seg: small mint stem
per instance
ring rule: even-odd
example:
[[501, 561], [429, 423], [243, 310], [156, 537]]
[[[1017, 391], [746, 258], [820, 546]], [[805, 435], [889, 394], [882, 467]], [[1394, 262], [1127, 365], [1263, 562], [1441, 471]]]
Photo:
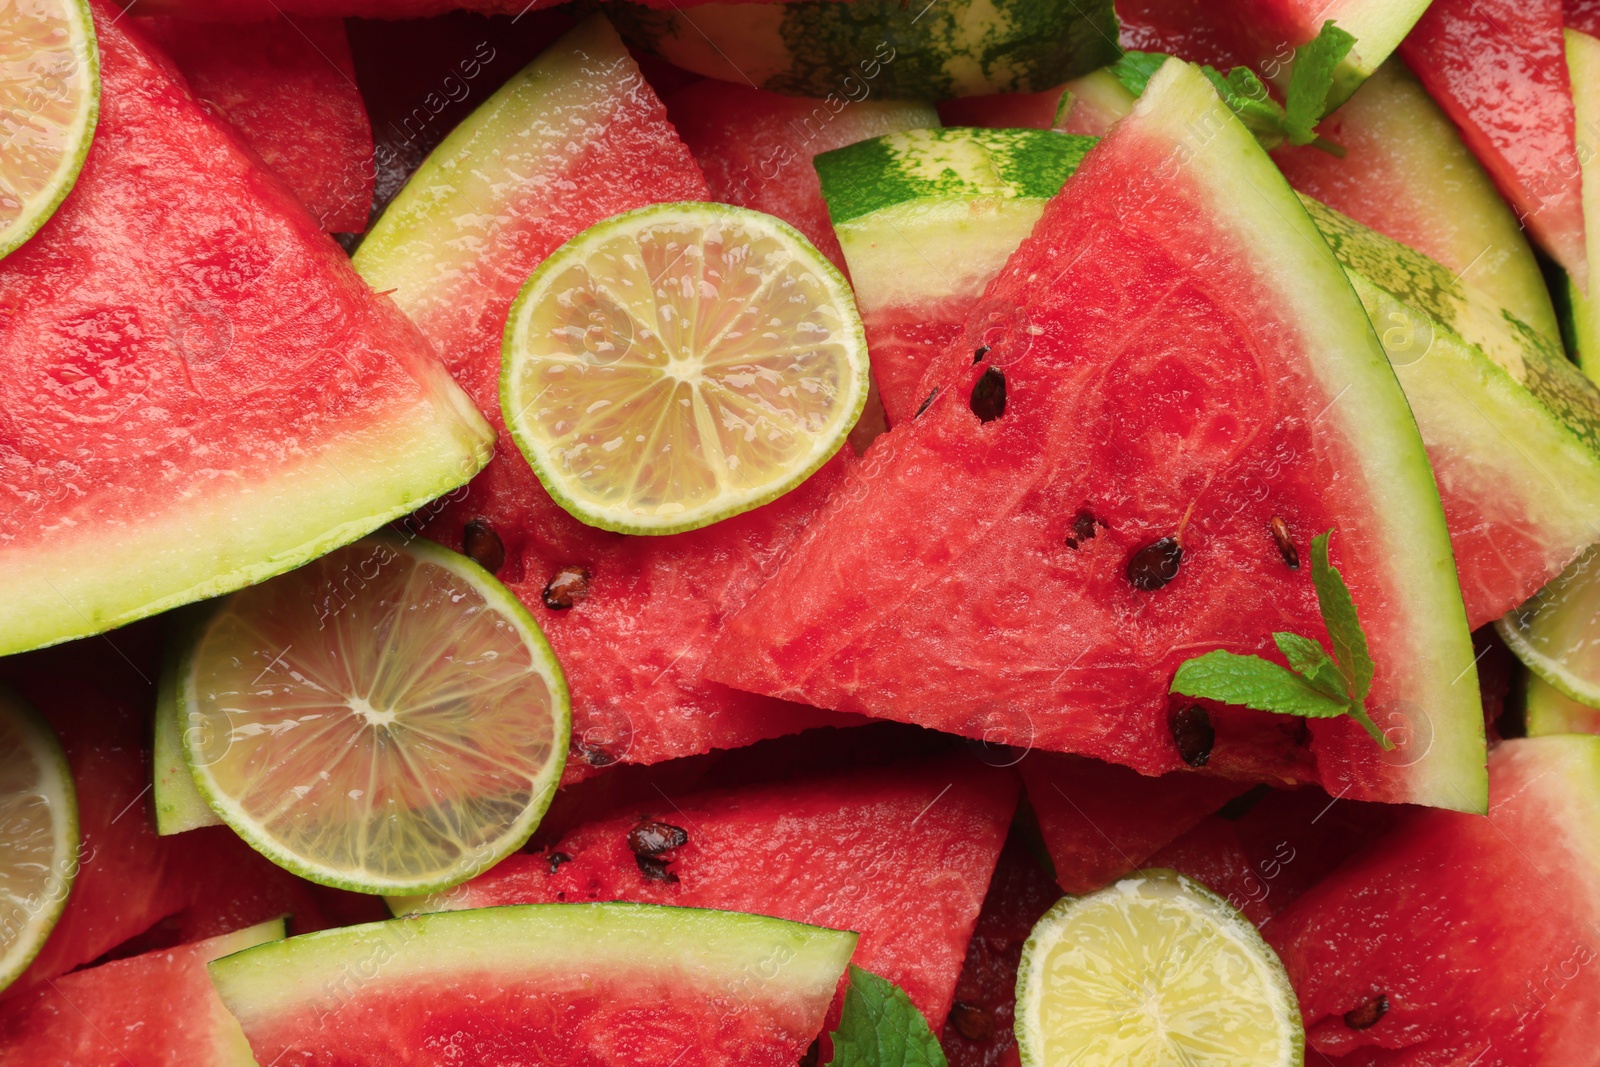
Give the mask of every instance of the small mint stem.
[[1349, 712], [1350, 716], [1355, 719], [1378, 744], [1385, 751], [1392, 751], [1395, 747], [1394, 743], [1375, 725], [1361, 705], [1352, 702]]
[[1347, 153], [1345, 147], [1318, 135], [1311, 143], [1312, 146], [1336, 158], [1344, 159]]

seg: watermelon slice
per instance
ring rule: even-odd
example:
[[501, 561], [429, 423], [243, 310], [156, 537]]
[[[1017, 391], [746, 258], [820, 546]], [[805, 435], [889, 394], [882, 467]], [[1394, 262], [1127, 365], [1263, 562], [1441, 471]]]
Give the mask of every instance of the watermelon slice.
[[[498, 408], [502, 334], [511, 302], [533, 268], [565, 240], [603, 218], [656, 201], [709, 199], [703, 177], [610, 25], [598, 16], [571, 32], [510, 82], [446, 139], [372, 229], [354, 260], [374, 288], [394, 291], [395, 299], [437, 346], [462, 384], [502, 431], [496, 458], [470, 488], [428, 516], [428, 536], [476, 556], [529, 606], [561, 661], [573, 700], [573, 752], [567, 777], [617, 762], [646, 763], [728, 747], [839, 720], [820, 711], [741, 693], [704, 681], [702, 669], [718, 619], [740, 602], [825, 497], [845, 461], [839, 456], [801, 487], [771, 504], [701, 530], [664, 537], [628, 537], [584, 526], [551, 500], [503, 427]], [[570, 601], [546, 598], [546, 588], [562, 571], [581, 576], [582, 593]]]
[[326, 231], [359, 233], [365, 229], [373, 198], [374, 144], [342, 20], [277, 18], [247, 27], [216, 26], [168, 18], [138, 19], [141, 30], [153, 37], [176, 63], [195, 96], [224, 116], [250, 146], [290, 187]]
[[1448, 1063], [1553, 1064], [1592, 1062], [1600, 989], [1593, 944], [1600, 913], [1600, 856], [1600, 737], [1566, 736], [1506, 741], [1490, 756], [1491, 802], [1488, 819], [1436, 811], [1414, 813], [1391, 834], [1332, 874], [1263, 928], [1282, 958], [1298, 993], [1309, 1047], [1343, 1062], [1422, 1066]]
[[846, 267], [810, 160], [818, 153], [888, 133], [940, 124], [937, 112], [924, 102], [862, 99], [836, 110], [826, 102], [793, 97], [706, 79], [674, 93], [666, 102], [669, 116], [702, 169], [713, 199], [773, 214], [794, 226], [843, 271]]
[[1592, 36], [1600, 36], [1600, 0], [1564, 0], [1563, 7], [1564, 22], [1567, 27]]
[[[986, 294], [996, 307], [1021, 309], [945, 352], [924, 381], [940, 391], [923, 414], [877, 440], [829, 513], [812, 523], [773, 579], [723, 625], [711, 676], [751, 690], [1046, 750], [1074, 751], [1156, 774], [1183, 768], [1167, 688], [1179, 662], [1216, 647], [1272, 654], [1271, 631], [1323, 634], [1308, 575], [1288, 565], [1268, 529], [1278, 517], [1301, 543], [1330, 528], [1378, 663], [1374, 705], [1401, 742], [1386, 754], [1354, 723], [1219, 709], [1208, 767], [1230, 775], [1317, 781], [1355, 797], [1481, 809], [1484, 795], [1482, 724], [1467, 630], [1438, 495], [1408, 407], [1365, 314], [1313, 224], [1258, 144], [1221, 104], [1197, 68], [1171, 61], [1134, 109], [1087, 157]], [[1180, 573], [1149, 574], [1139, 561], [1177, 548]]]
[[1567, 271], [1581, 291], [1586, 292], [1588, 275], [1580, 173], [1570, 81], [1566, 60], [1561, 0], [1434, 0], [1398, 51], [1432, 96], [1449, 115], [1538, 243]]
[[207, 1067], [254, 1067], [246, 1037], [213, 990], [205, 965], [214, 959], [284, 937], [283, 922], [275, 920], [207, 940], [110, 962], [58, 978], [53, 984], [8, 1001], [0, 1015], [0, 1062], [11, 1064], [107, 1065], [203, 1064]]
[[620, 900], [752, 912], [860, 933], [853, 962], [900, 985], [937, 1032], [949, 1008], [969, 938], [1009, 825], [1016, 796], [1014, 777], [963, 759], [665, 797], [627, 812], [578, 827], [544, 853], [514, 855], [480, 877], [435, 897], [396, 899], [396, 912], [489, 907], [493, 905]]
[[44, 229], [0, 266], [0, 349], [12, 354], [0, 393], [0, 565], [9, 610], [0, 622], [0, 655], [85, 635], [265, 578], [343, 544], [467, 480], [489, 457], [489, 430], [396, 307], [373, 294], [287, 190], [248, 157], [224, 126], [192, 100], [168, 70], [105, 6], [97, 5], [103, 88], [99, 127], [76, 188]]
[[503, 907], [402, 919], [296, 937], [235, 954], [211, 964], [212, 983], [241, 1024], [259, 1063], [283, 1066], [323, 1064], [347, 1067], [417, 1062], [468, 1062], [510, 1067], [541, 1065], [666, 1067], [683, 1062], [718, 1067], [793, 1067], [818, 1031], [856, 940], [853, 934], [738, 913], [614, 903]]
[[1247, 787], [1227, 780], [1180, 771], [1150, 779], [1123, 767], [1082, 758], [1035, 752], [1018, 764], [1060, 887], [1072, 895], [1092, 892], [1141, 867], [1153, 853], [1186, 832]]
[[[410, 19], [442, 15], [458, 10], [465, 10], [487, 15], [521, 15], [538, 10], [557, 6], [565, 0], [123, 0], [127, 7], [137, 3], [139, 12], [148, 15], [171, 15], [198, 21], [254, 23], [275, 19], [282, 15], [317, 17], [390, 19]], [[710, 1], [702, 0], [641, 0], [645, 5], [664, 8], [693, 7]]]

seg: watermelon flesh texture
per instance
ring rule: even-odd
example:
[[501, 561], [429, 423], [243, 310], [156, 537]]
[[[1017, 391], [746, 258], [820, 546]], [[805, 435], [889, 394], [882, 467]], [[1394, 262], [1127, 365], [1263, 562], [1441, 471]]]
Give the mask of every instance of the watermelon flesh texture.
[[1480, 159], [1535, 240], [1566, 270], [1581, 291], [1587, 292], [1588, 276], [1580, 171], [1560, 0], [1435, 0], [1398, 51], [1429, 92], [1461, 130], [1464, 140]]
[[[509, 306], [531, 271], [564, 241], [601, 219], [650, 203], [709, 198], [703, 177], [610, 25], [598, 17], [573, 30], [506, 86], [448, 138], [374, 227], [354, 259], [359, 270], [378, 289], [388, 290], [445, 357], [451, 370], [500, 432], [495, 458], [469, 488], [422, 517], [429, 536], [459, 551], [467, 522], [486, 522], [504, 548], [498, 576], [531, 610], [562, 663], [573, 698], [573, 753], [567, 778], [618, 762], [648, 763], [738, 745], [840, 720], [817, 710], [743, 693], [705, 681], [702, 669], [718, 619], [738, 605], [825, 497], [846, 461], [838, 457], [802, 486], [774, 503], [694, 532], [663, 537], [630, 537], [586, 527], [552, 501], [505, 430], [498, 406], [502, 335]], [[564, 567], [581, 567], [589, 574], [588, 597], [568, 610], [546, 607], [542, 592]], [[515, 179], [479, 184], [468, 173], [488, 160], [515, 167]], [[498, 154], [514, 137], [519, 155]]]
[[490, 431], [399, 309], [371, 292], [283, 184], [250, 159], [221, 121], [206, 113], [110, 7], [96, 5], [103, 90], [96, 136], [73, 192], [40, 232], [0, 266], [0, 348], [12, 355], [0, 394], [0, 574], [11, 610], [0, 624], [0, 655], [97, 632], [276, 574], [368, 531], [467, 480], [489, 456]]
[[1182, 835], [1247, 787], [1240, 783], [1180, 771], [1155, 778], [1145, 777], [1125, 767], [1077, 757], [1034, 751], [1018, 765], [1060, 888], [1071, 894], [1092, 892], [1141, 867], [1154, 852]]
[[[899, 984], [937, 1032], [947, 1013], [968, 942], [1008, 828], [1016, 798], [1016, 779], [1004, 771], [961, 759], [656, 798], [654, 803], [577, 827], [543, 853], [517, 853], [475, 880], [435, 897], [393, 901], [396, 911], [479, 908], [507, 904], [621, 900], [755, 913], [859, 933], [853, 963]], [[661, 869], [652, 875], [630, 847], [630, 830], [654, 821], [685, 829], [688, 842], [657, 855]]]
[[[1196, 68], [1172, 62], [1136, 107], [1086, 158], [986, 295], [1025, 317], [990, 334], [987, 351], [949, 349], [924, 381], [941, 390], [925, 413], [877, 440], [841, 493], [848, 502], [812, 524], [773, 579], [723, 627], [712, 676], [748, 689], [1009, 743], [1094, 756], [1153, 775], [1184, 767], [1170, 729], [1167, 685], [1180, 661], [1217, 647], [1273, 655], [1270, 631], [1324, 632], [1307, 573], [1287, 567], [1267, 528], [1279, 516], [1299, 541], [1336, 527], [1335, 551], [1378, 661], [1372, 708], [1406, 742], [1387, 755], [1351, 720], [1302, 721], [1221, 708], [1209, 767], [1224, 774], [1320, 783], [1354, 797], [1478, 808], [1483, 802], [1481, 710], [1471, 675], [1471, 647], [1432, 475], [1399, 387], [1361, 308], [1310, 222], [1255, 141], [1220, 106]], [[1136, 588], [1127, 574], [1133, 555], [1165, 538], [1181, 539], [1182, 573], [1154, 593]], [[1277, 198], [1251, 246], [1227, 215], [1248, 200], [1229, 184], [1244, 175]], [[1005, 378], [1005, 406], [973, 405], [973, 389], [993, 369]], [[1214, 302], [1221, 293], [1250, 297], [1253, 326]], [[1181, 124], [1192, 118], [1217, 128], [1197, 155]], [[1089, 515], [1093, 538], [1079, 539], [1080, 513]], [[1181, 152], [1194, 157], [1181, 169], [1162, 163]], [[1211, 162], [1224, 145], [1242, 161]], [[1359, 500], [1357, 484], [1385, 498]], [[1376, 433], [1393, 441], [1373, 453]], [[1324, 349], [1334, 331], [1348, 342]]]
[[118, 960], [60, 977], [48, 988], [38, 988], [8, 1002], [0, 1016], [0, 1062], [11, 1064], [52, 1064], [205, 1065], [209, 1067], [252, 1067], [254, 1061], [242, 1030], [218, 998], [205, 967], [209, 961], [283, 936], [283, 923], [271, 922], [174, 948]]
[[[126, 7], [137, 5], [140, 14], [173, 16], [196, 21], [254, 23], [275, 19], [282, 15], [331, 18], [411, 19], [443, 15], [460, 9], [484, 15], [520, 16], [526, 13], [559, 6], [564, 0], [123, 0]], [[672, 9], [697, 6], [712, 0], [641, 0], [646, 6]]]
[[[1266, 925], [1263, 932], [1280, 954], [1298, 994], [1310, 1048], [1343, 1064], [1414, 1065], [1470, 1062], [1512, 1064], [1592, 1063], [1600, 984], [1592, 965], [1595, 922], [1600, 918], [1600, 863], [1595, 844], [1600, 823], [1600, 737], [1566, 736], [1505, 741], [1490, 757], [1491, 801], [1488, 819], [1436, 811], [1410, 813], [1392, 833], [1355, 857]], [[1389, 1009], [1375, 1025], [1355, 1030], [1343, 1018], [1383, 994]]]
[[1600, 36], [1600, 0], [1565, 0], [1563, 5], [1564, 26], [1592, 36]]
[[677, 91], [666, 100], [669, 117], [704, 173], [712, 199], [765, 212], [791, 223], [842, 271], [847, 270], [811, 160], [816, 154], [862, 140], [901, 130], [939, 125], [939, 114], [928, 104], [912, 101], [843, 100], [837, 110], [824, 101], [799, 98], [707, 79]]
[[242, 952], [211, 964], [212, 981], [243, 1028], [259, 1063], [288, 1067], [449, 1062], [516, 1067], [540, 1065], [669, 1067], [680, 1062], [733, 1067], [793, 1067], [816, 1034], [854, 946], [855, 935], [750, 915], [630, 904], [516, 906], [430, 915], [307, 935]]
[[139, 19], [140, 29], [157, 41], [178, 66], [195, 96], [225, 117], [254, 152], [287, 183], [325, 231], [359, 233], [366, 228], [373, 197], [374, 143], [343, 23], [336, 19], [276, 19], [246, 27], [227, 27], [167, 18]]

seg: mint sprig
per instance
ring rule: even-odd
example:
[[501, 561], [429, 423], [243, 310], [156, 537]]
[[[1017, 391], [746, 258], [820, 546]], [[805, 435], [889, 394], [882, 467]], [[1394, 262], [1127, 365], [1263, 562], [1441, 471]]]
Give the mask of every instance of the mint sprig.
[[1365, 702], [1371, 691], [1374, 666], [1350, 591], [1329, 556], [1330, 529], [1312, 540], [1312, 580], [1334, 655], [1330, 656], [1318, 642], [1296, 633], [1273, 633], [1274, 642], [1289, 664], [1288, 668], [1255, 655], [1239, 655], [1218, 649], [1180, 664], [1169, 692], [1277, 713], [1310, 718], [1334, 718], [1345, 714], [1356, 720], [1386, 752], [1395, 746], [1367, 714]]
[[834, 1051], [828, 1067], [946, 1067], [947, 1062], [939, 1042], [932, 1033], [924, 1016], [911, 1002], [903, 990], [892, 982], [851, 964], [849, 968], [849, 979], [838, 1029], [831, 1033]]
[[[1311, 145], [1342, 158], [1345, 149], [1319, 136], [1314, 129], [1325, 113], [1338, 66], [1354, 47], [1355, 38], [1330, 20], [1325, 22], [1317, 37], [1296, 50], [1290, 82], [1282, 105], [1272, 98], [1264, 82], [1248, 67], [1235, 67], [1225, 75], [1209, 65], [1200, 68], [1225, 103], [1268, 151], [1286, 142], [1293, 145]], [[1160, 53], [1128, 51], [1110, 68], [1121, 84], [1136, 96], [1141, 95], [1156, 72], [1171, 56]]]

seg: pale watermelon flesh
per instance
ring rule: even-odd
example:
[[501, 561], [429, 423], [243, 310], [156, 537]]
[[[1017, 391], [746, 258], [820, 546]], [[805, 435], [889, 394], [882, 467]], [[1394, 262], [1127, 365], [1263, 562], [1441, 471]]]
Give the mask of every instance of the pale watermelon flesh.
[[[1086, 158], [986, 295], [1022, 315], [943, 355], [925, 380], [941, 390], [924, 413], [879, 439], [850, 477], [840, 505], [810, 526], [773, 579], [724, 625], [712, 676], [760, 692], [1010, 743], [1096, 756], [1152, 775], [1184, 767], [1169, 721], [1168, 684], [1180, 661], [1217, 647], [1270, 654], [1272, 630], [1323, 635], [1307, 572], [1289, 568], [1268, 531], [1277, 516], [1300, 543], [1333, 528], [1336, 562], [1351, 585], [1378, 663], [1372, 707], [1400, 744], [1388, 755], [1350, 720], [1304, 721], [1218, 708], [1208, 770], [1244, 777], [1316, 782], [1353, 797], [1482, 808], [1483, 733], [1468, 633], [1437, 492], [1404, 398], [1358, 300], [1309, 219], [1260, 147], [1218, 102], [1197, 69], [1170, 62], [1138, 105]], [[1138, 589], [1127, 575], [1133, 556], [1167, 537], [1183, 546], [1181, 573], [1154, 591]], [[970, 399], [981, 377], [1005, 379], [1004, 407]], [[1196, 146], [1185, 122], [1216, 132]]]
[[[1263, 928], [1282, 958], [1298, 994], [1310, 1049], [1348, 1064], [1421, 1065], [1456, 1063], [1547, 1064], [1592, 1062], [1600, 986], [1594, 966], [1594, 929], [1600, 918], [1600, 737], [1564, 736], [1504, 741], [1491, 755], [1489, 818], [1434, 811], [1410, 813], [1394, 831], [1335, 871]], [[1374, 1024], [1358, 1029], [1345, 1020], [1382, 996], [1388, 1008]]]
[[204, 1065], [208, 1067], [254, 1067], [249, 1047], [238, 1024], [217, 997], [204, 966], [211, 960], [284, 937], [283, 921], [275, 920], [179, 947], [116, 960], [60, 977], [49, 988], [41, 987], [6, 1002], [0, 1014], [0, 1062], [11, 1064], [55, 1064]]
[[[561, 243], [601, 219], [650, 203], [710, 198], [700, 171], [611, 27], [598, 16], [564, 37], [508, 83], [444, 141], [373, 228], [355, 256], [355, 265], [376, 289], [388, 290], [444, 356], [453, 374], [500, 432], [496, 457], [467, 490], [424, 517], [427, 535], [459, 551], [469, 522], [491, 531], [499, 547], [487, 563], [531, 610], [562, 663], [573, 697], [573, 753], [567, 777], [619, 762], [647, 763], [733, 746], [839, 720], [822, 712], [736, 691], [704, 680], [703, 666], [717, 619], [737, 605], [826, 495], [844, 462], [838, 457], [805, 484], [774, 503], [698, 531], [665, 537], [628, 537], [585, 526], [552, 501], [505, 430], [498, 403], [502, 334], [509, 306], [531, 271]], [[586, 571], [587, 596], [567, 609], [547, 607], [543, 591], [564, 567]], [[491, 159], [501, 178], [484, 176]]]
[[853, 934], [745, 914], [632, 904], [513, 906], [428, 915], [295, 937], [236, 954], [211, 964], [212, 980], [224, 1003], [240, 1022], [258, 1062], [283, 1067], [359, 1067], [418, 1062], [492, 1063], [499, 1067], [705, 1064], [709, 1067], [793, 1067], [817, 1033], [856, 940]]
[[283, 186], [265, 177], [218, 119], [206, 114], [106, 6], [96, 6], [104, 92], [95, 140], [73, 192], [39, 234], [0, 265], [0, 347], [11, 357], [0, 390], [0, 579], [9, 607], [0, 625], [0, 655], [92, 633], [265, 578], [365, 533], [465, 481], [488, 458], [489, 429], [393, 304], [374, 295]]
[[[643, 799], [625, 812], [577, 827], [541, 852], [514, 855], [475, 880], [435, 897], [392, 900], [396, 912], [469, 909], [496, 905], [621, 900], [756, 913], [859, 933], [853, 963], [900, 985], [937, 1032], [949, 1009], [968, 940], [1009, 826], [1018, 789], [1011, 774], [963, 758], [821, 776], [814, 774], [779, 782]], [[629, 840], [630, 830], [656, 821], [683, 829], [687, 842], [640, 861]]]
[[257, 155], [285, 182], [326, 231], [358, 233], [366, 228], [373, 196], [374, 144], [343, 23], [335, 19], [291, 19], [278, 18], [246, 27], [229, 27], [169, 18], [136, 19], [139, 30], [154, 38], [178, 66], [196, 97], [222, 114]]

